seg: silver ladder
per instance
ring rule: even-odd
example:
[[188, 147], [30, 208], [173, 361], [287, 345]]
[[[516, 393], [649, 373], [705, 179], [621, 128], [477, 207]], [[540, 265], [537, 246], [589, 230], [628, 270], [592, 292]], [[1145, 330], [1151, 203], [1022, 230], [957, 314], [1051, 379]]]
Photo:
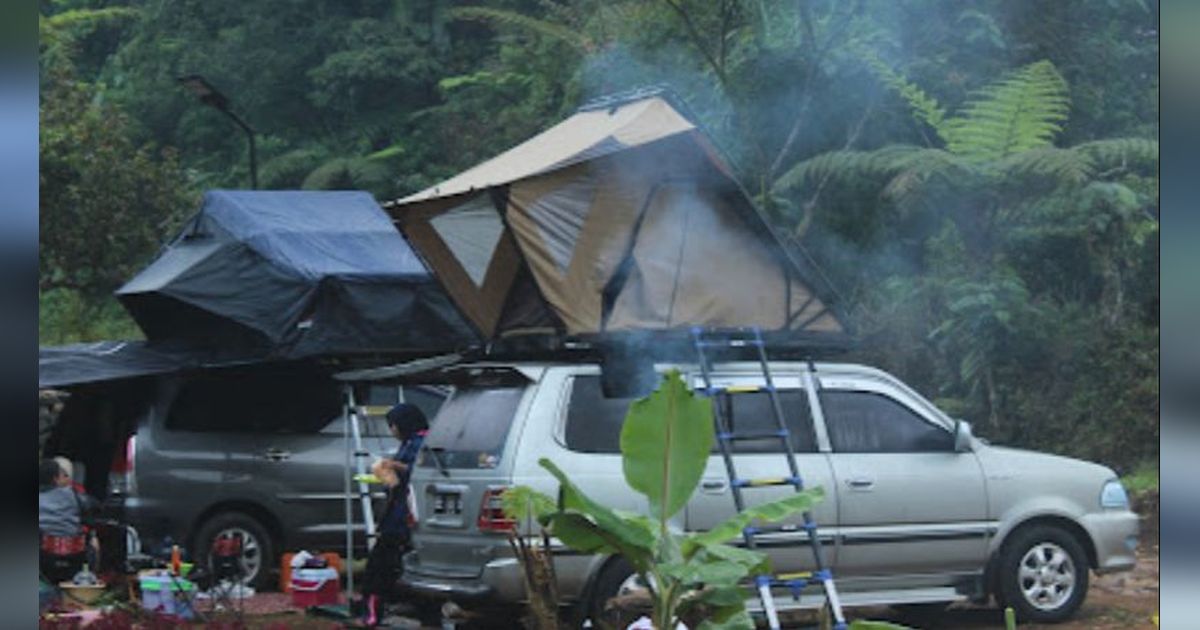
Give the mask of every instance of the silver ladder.
[[[791, 485], [797, 493], [804, 488], [782, 408], [772, 377], [761, 331], [757, 328], [722, 330], [707, 330], [695, 327], [691, 331], [704, 386], [704, 394], [713, 399], [714, 418], [717, 443], [728, 475], [736, 509], [740, 514], [745, 508], [744, 489]], [[847, 626], [831, 571], [825, 565], [817, 527], [809, 510], [802, 513], [804, 527], [817, 569], [811, 572], [755, 576], [754, 584], [770, 629], [777, 630], [781, 628], [772, 588], [789, 588], [794, 600], [799, 600], [801, 591], [811, 583], [821, 583], [837, 630], [845, 630]], [[733, 458], [737, 441], [778, 439], [783, 447], [790, 476], [756, 479], [744, 479], [738, 476]], [[711, 358], [706, 350], [718, 349], [745, 352], [748, 348], [755, 354], [762, 371], [763, 386], [713, 386]], [[732, 410], [730, 397], [740, 393], [767, 392], [775, 422], [775, 430], [734, 433], [730, 417]], [[770, 527], [752, 524], [741, 531], [747, 549], [758, 548], [756, 537], [760, 534], [794, 530], [788, 526]]]
[[[348, 474], [345, 482], [346, 502], [346, 544], [347, 592], [349, 597], [353, 598], [354, 588], [353, 571], [351, 570], [353, 555], [353, 535], [352, 492], [351, 485], [352, 477], [366, 474], [368, 465], [365, 460], [370, 457], [370, 453], [366, 451], [363, 445], [360, 421], [360, 411], [351, 386], [347, 385], [345, 392], [345, 408], [344, 413], [347, 420], [345, 428], [347, 470], [352, 454], [356, 473], [352, 476]], [[374, 546], [377, 536], [369, 483], [359, 480], [357, 486], [366, 533], [368, 551]]]

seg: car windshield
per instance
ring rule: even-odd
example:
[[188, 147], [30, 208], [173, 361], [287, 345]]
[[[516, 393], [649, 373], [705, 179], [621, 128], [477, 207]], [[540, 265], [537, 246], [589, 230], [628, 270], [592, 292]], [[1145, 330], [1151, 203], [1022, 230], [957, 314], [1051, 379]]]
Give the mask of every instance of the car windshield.
[[[495, 468], [499, 463], [504, 445], [525, 388], [520, 386], [498, 387], [475, 387], [469, 386], [458, 390], [442, 407], [433, 422], [425, 443], [446, 468]], [[439, 466], [434, 456], [427, 455], [422, 457], [420, 465], [426, 467]]]

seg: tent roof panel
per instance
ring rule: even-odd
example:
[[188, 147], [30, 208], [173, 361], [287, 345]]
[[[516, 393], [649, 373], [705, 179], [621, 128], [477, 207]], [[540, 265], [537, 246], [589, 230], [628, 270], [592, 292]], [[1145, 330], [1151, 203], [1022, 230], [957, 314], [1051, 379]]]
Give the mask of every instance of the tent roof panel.
[[691, 131], [697, 127], [661, 98], [653, 97], [605, 109], [581, 111], [544, 132], [505, 152], [432, 187], [400, 200], [401, 204], [435, 199], [505, 184], [538, 174]]

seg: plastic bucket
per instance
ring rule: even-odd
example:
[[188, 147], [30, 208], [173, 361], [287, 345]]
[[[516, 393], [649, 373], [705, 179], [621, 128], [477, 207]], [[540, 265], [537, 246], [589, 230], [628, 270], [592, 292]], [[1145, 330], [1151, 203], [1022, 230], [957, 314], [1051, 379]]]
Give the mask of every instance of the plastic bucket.
[[139, 577], [139, 584], [142, 596], [142, 608], [147, 611], [156, 612], [185, 619], [190, 619], [194, 617], [194, 612], [191, 602], [195, 594], [196, 588], [195, 584], [182, 578], [173, 578], [167, 575], [144, 574]]

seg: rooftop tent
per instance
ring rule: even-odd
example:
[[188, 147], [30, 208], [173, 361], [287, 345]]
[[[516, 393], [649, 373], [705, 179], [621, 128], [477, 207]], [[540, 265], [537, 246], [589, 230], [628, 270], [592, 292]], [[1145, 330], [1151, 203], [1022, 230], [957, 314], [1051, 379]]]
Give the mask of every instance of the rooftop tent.
[[630, 331], [670, 331], [698, 326], [720, 328], [755, 326], [792, 340], [838, 344], [849, 337], [824, 292], [795, 253], [784, 245], [751, 202], [707, 136], [660, 93], [652, 93], [585, 106], [570, 118], [500, 155], [435, 186], [386, 206], [412, 245], [422, 255], [467, 319], [489, 340], [538, 331], [580, 337]]
[[472, 345], [478, 339], [430, 273], [368, 193], [356, 191], [212, 191], [205, 194], [201, 209], [150, 265], [117, 291], [117, 296], [152, 342], [172, 340], [229, 348], [280, 358], [363, 352], [424, 353]]

